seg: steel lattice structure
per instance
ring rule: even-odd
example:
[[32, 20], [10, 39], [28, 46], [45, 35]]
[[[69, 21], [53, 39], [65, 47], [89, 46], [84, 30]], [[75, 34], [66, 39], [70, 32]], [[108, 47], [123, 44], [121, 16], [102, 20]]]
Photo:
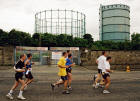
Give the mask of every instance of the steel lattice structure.
[[47, 10], [40, 12], [36, 13], [35, 16], [35, 33], [49, 33], [57, 35], [61, 34], [65, 34], [72, 35], [74, 37], [79, 37], [79, 38], [83, 37], [84, 34], [86, 34], [86, 18], [85, 14], [81, 13], [77, 11], [69, 10], [61, 10], [57, 9], [59, 10]]

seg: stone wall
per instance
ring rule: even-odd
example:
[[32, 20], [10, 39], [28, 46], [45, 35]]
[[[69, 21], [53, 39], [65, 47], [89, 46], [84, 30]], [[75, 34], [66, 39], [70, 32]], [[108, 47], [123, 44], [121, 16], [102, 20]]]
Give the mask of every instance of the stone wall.
[[[113, 69], [121, 70], [125, 70], [127, 65], [129, 65], [132, 71], [133, 70], [140, 70], [140, 51], [106, 51], [108, 56], [111, 56], [112, 57], [112, 61], [111, 64]], [[90, 69], [97, 69], [96, 59], [102, 54], [102, 51], [89, 51], [91, 50], [85, 51], [85, 49], [81, 49], [81, 65], [84, 66], [88, 67]]]
[[14, 47], [8, 46], [10, 47], [4, 47], [0, 46], [0, 66], [4, 66], [13, 65], [14, 63]]

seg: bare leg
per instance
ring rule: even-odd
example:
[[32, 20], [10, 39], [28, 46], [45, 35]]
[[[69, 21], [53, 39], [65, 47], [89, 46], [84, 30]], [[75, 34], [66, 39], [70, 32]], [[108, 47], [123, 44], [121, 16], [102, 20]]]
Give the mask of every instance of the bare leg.
[[68, 73], [68, 86], [71, 86], [72, 78], [72, 74], [70, 73]]
[[15, 90], [17, 87], [19, 83], [20, 82], [16, 81], [15, 82], [12, 88], [11, 89], [11, 90]]
[[22, 100], [25, 100], [27, 98], [24, 98], [22, 94], [23, 94], [23, 92], [25, 85], [25, 81], [20, 79], [19, 80], [20, 84], [21, 82], [21, 86], [18, 98]]
[[98, 82], [101, 78], [101, 74], [98, 73], [97, 77], [95, 81], [95, 84], [98, 83]]
[[14, 90], [16, 89], [19, 83], [20, 82], [16, 81], [15, 82], [8, 94], [7, 93], [6, 97], [12, 100], [14, 99], [12, 95]]
[[8, 94], [12, 95], [13, 91], [18, 87], [19, 82], [17, 81], [16, 80], [10, 91]]
[[25, 81], [25, 84], [29, 81], [28, 77]]
[[21, 82], [21, 86], [20, 90], [23, 91], [25, 86], [25, 84], [24, 80], [19, 79], [20, 84]]
[[65, 80], [64, 83], [64, 90], [68, 90], [67, 89], [68, 80]]
[[25, 84], [27, 85], [31, 83], [32, 81], [33, 83], [33, 79], [28, 79], [28, 80]]
[[57, 82], [53, 84], [55, 85], [59, 85], [64, 83], [64, 81], [57, 81]]
[[110, 77], [107, 77], [106, 80], [105, 90], [107, 90], [108, 89], [111, 82], [110, 79]]

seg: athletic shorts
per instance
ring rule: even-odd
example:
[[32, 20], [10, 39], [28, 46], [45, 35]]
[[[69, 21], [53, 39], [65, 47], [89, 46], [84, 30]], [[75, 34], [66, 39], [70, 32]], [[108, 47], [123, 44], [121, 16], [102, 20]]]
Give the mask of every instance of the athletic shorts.
[[102, 74], [102, 70], [100, 69], [98, 69], [98, 73], [101, 74]]
[[71, 73], [72, 69], [68, 68], [66, 68], [66, 72], [69, 73]]
[[18, 73], [18, 71], [15, 75], [16, 82], [17, 80], [18, 82], [20, 78], [22, 81], [23, 73]]
[[61, 79], [64, 81], [68, 80], [68, 76], [61, 76]]
[[107, 77], [110, 77], [110, 74], [106, 73], [103, 73], [102, 76], [105, 80]]
[[33, 76], [31, 72], [29, 72], [27, 76], [25, 73], [25, 77], [28, 79], [33, 79]]

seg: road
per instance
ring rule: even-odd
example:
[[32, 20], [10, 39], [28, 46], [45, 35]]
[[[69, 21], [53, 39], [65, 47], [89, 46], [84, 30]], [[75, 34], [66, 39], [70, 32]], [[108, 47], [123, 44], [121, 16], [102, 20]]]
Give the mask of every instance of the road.
[[[22, 94], [28, 99], [25, 101], [140, 101], [140, 73], [139, 71], [135, 72], [132, 72], [128, 73], [124, 71], [116, 71], [112, 74], [111, 75], [112, 82], [110, 88], [111, 94], [103, 94], [102, 92], [103, 88], [93, 89], [92, 86], [93, 76], [96, 72], [97, 71], [91, 70], [89, 70], [83, 67], [77, 66], [73, 68], [73, 78], [72, 87], [73, 89], [70, 95], [62, 95], [63, 85], [58, 88], [57, 86], [53, 92], [51, 89], [50, 84], [58, 80], [60, 78], [57, 76], [58, 68], [55, 66], [34, 66], [33, 69], [34, 81], [32, 84], [28, 86], [28, 89]], [[6, 70], [0, 70], [0, 101], [10, 101], [5, 96], [9, 91], [14, 82], [14, 70], [12, 69], [8, 69]], [[19, 86], [15, 91], [14, 96], [14, 100], [12, 101], [18, 101], [17, 97], [19, 90]]]

